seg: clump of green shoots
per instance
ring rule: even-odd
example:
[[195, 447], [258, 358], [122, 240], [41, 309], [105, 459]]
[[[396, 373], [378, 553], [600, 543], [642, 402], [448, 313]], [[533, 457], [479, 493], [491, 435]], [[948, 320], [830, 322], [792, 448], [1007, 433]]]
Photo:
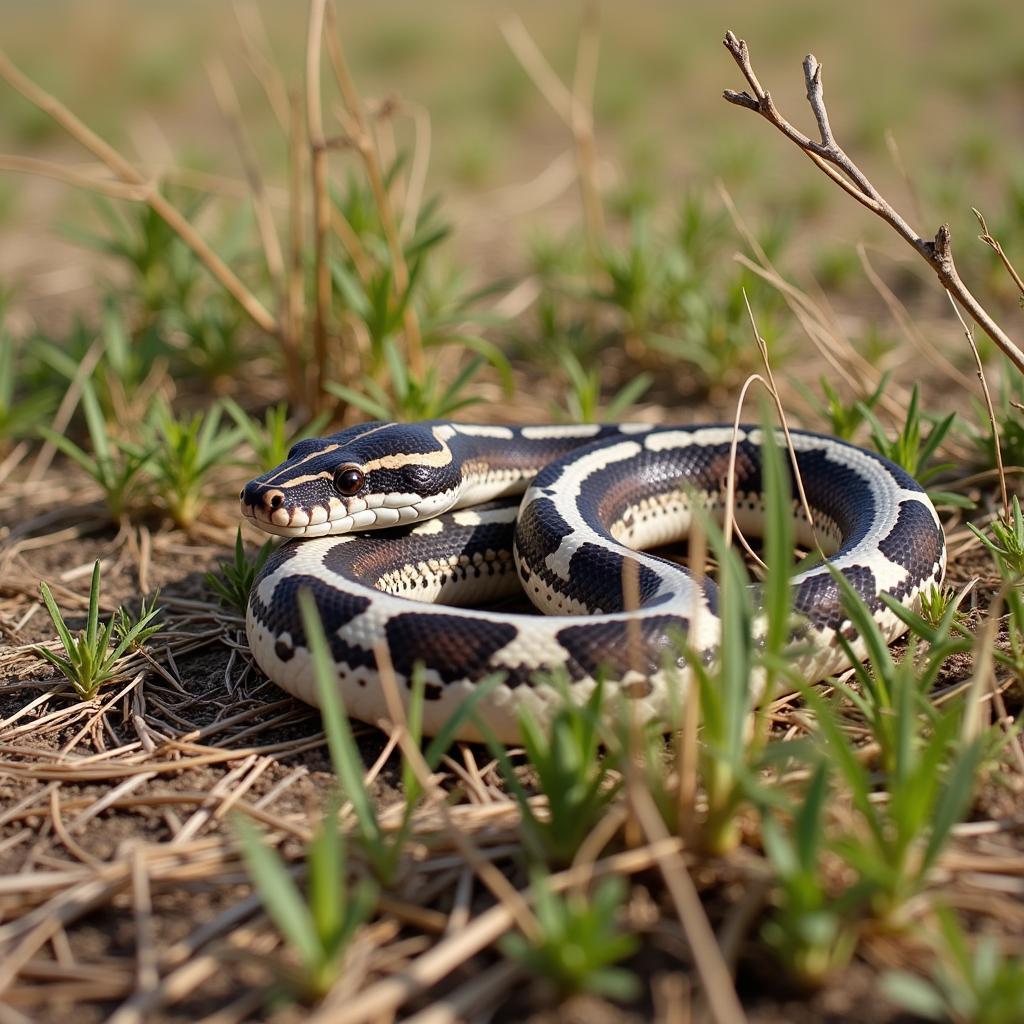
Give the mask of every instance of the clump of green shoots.
[[146, 471], [151, 451], [127, 440], [112, 436], [102, 412], [92, 381], [87, 379], [81, 384], [81, 402], [91, 446], [91, 452], [85, 450], [65, 435], [46, 428], [41, 428], [42, 435], [79, 466], [100, 486], [111, 522], [118, 523], [139, 507], [148, 491]]
[[221, 430], [222, 408], [216, 404], [207, 412], [185, 417], [176, 417], [166, 402], [159, 402], [149, 426], [152, 442], [152, 452], [149, 465], [157, 497], [167, 510], [177, 525], [186, 529], [192, 526], [204, 506], [207, 483], [212, 471], [225, 463], [233, 452], [240, 437], [239, 430]]
[[789, 672], [786, 655], [792, 626], [790, 577], [793, 548], [793, 530], [787, 480], [773, 429], [764, 428], [761, 459], [765, 490], [764, 555], [768, 570], [760, 590], [760, 604], [756, 617], [748, 575], [736, 551], [727, 543], [721, 530], [706, 516], [701, 518], [719, 567], [721, 638], [719, 658], [711, 665], [684, 644], [682, 649], [696, 683], [702, 729], [698, 766], [707, 801], [707, 813], [702, 829], [702, 843], [711, 853], [730, 851], [739, 841], [739, 807], [760, 793], [759, 772], [767, 741], [767, 726], [754, 707], [771, 699], [778, 679]]
[[[529, 711], [520, 710], [518, 718], [527, 764], [536, 775], [538, 788], [547, 798], [547, 813], [538, 813], [531, 802], [527, 789], [521, 781], [504, 745], [494, 738], [484, 724], [478, 725], [498, 763], [504, 781], [519, 805], [523, 838], [529, 855], [540, 862], [565, 865], [571, 862], [582, 842], [607, 810], [620, 785], [609, 757], [599, 756], [603, 739], [601, 730], [604, 688], [597, 686], [585, 703], [578, 704], [566, 697], [547, 727], [543, 729]], [[551, 679], [552, 685], [562, 687], [563, 680]]]
[[239, 526], [236, 531], [233, 559], [229, 562], [221, 562], [218, 572], [207, 572], [204, 578], [207, 587], [217, 594], [220, 604], [245, 615], [251, 590], [256, 577], [266, 562], [273, 548], [274, 543], [273, 539], [269, 539], [261, 545], [254, 557], [250, 558], [246, 553]]
[[[301, 592], [299, 600], [304, 632], [311, 655], [326, 738], [337, 784], [308, 853], [309, 890], [304, 898], [278, 857], [243, 823], [240, 828], [243, 849], [255, 884], [272, 919], [291, 948], [298, 965], [283, 970], [288, 987], [307, 998], [320, 997], [328, 991], [344, 970], [346, 953], [361, 924], [370, 918], [375, 904], [377, 885], [393, 886], [398, 878], [411, 826], [411, 816], [422, 794], [422, 786], [407, 759], [402, 768], [405, 812], [398, 829], [383, 829], [364, 783], [364, 766], [337, 688], [337, 679], [314, 598], [309, 592]], [[500, 680], [496, 677], [483, 682], [427, 747], [424, 759], [430, 771], [436, 768], [463, 720]], [[344, 800], [350, 805], [354, 820], [354, 841], [374, 878], [350, 882], [344, 843], [338, 831], [338, 814]], [[415, 673], [406, 721], [410, 736], [418, 746], [422, 737], [422, 716], [425, 686], [423, 672]]]
[[[413, 420], [446, 417], [483, 399], [466, 391], [487, 364], [497, 372], [507, 395], [513, 390], [509, 361], [497, 345], [480, 335], [481, 327], [497, 319], [481, 311], [478, 304], [495, 288], [469, 289], [461, 274], [438, 274], [439, 248], [451, 232], [449, 226], [438, 218], [439, 201], [431, 199], [416, 211], [415, 227], [398, 252], [389, 240], [384, 215], [371, 188], [350, 175], [343, 190], [331, 197], [350, 233], [349, 243], [329, 260], [338, 319], [355, 324], [365, 345], [360, 374], [353, 384], [332, 382], [325, 385], [328, 392], [378, 419]], [[416, 334], [423, 359], [420, 367], [410, 358], [410, 334]], [[473, 355], [452, 378], [445, 369], [458, 364], [456, 350]], [[391, 181], [402, 171], [401, 157], [387, 171], [386, 180]]]
[[294, 954], [298, 964], [278, 962], [274, 965], [289, 990], [305, 1000], [318, 1000], [328, 992], [344, 970], [346, 956], [359, 928], [370, 918], [376, 905], [377, 891], [373, 882], [365, 878], [349, 883], [345, 842], [338, 827], [338, 801], [336, 797], [328, 805], [307, 852], [308, 885], [305, 897], [277, 853], [265, 844], [254, 828], [243, 819], [237, 821], [245, 861], [268, 914]]
[[53, 403], [52, 396], [49, 391], [35, 391], [31, 394], [23, 395], [15, 393], [22, 354], [14, 340], [3, 325], [3, 301], [0, 295], [0, 456], [12, 441], [35, 433], [42, 421], [49, 416]]
[[[955, 412], [933, 423], [926, 436], [923, 436], [923, 423], [925, 418], [921, 412], [919, 388], [915, 383], [912, 390], [903, 426], [895, 438], [890, 438], [872, 410], [863, 401], [858, 408], [870, 426], [873, 444], [878, 452], [905, 470], [923, 486], [951, 468], [951, 464], [933, 464], [932, 459], [956, 419]], [[963, 495], [944, 491], [929, 491], [929, 496], [936, 504], [966, 508], [973, 507], [973, 503]]]
[[988, 551], [994, 560], [1004, 581], [1011, 583], [1018, 581], [1024, 576], [1024, 519], [1018, 495], [1013, 495], [1008, 522], [998, 519], [993, 522], [988, 535], [972, 524], [967, 525]]
[[600, 368], [594, 363], [586, 370], [577, 355], [568, 348], [559, 352], [560, 361], [570, 384], [565, 398], [565, 409], [568, 421], [582, 423], [605, 422], [615, 421], [644, 395], [653, 382], [653, 375], [643, 371], [627, 381], [602, 408], [601, 398], [602, 388]]
[[940, 906], [936, 910], [939, 928], [930, 941], [935, 954], [929, 979], [903, 971], [893, 971], [883, 976], [882, 985], [887, 996], [908, 1011], [927, 1020], [963, 1022], [973, 1024], [1015, 1024], [1024, 1018], [1024, 957], [1006, 955], [1000, 948], [997, 937], [989, 934], [979, 936], [972, 947], [954, 912]]
[[287, 402], [280, 402], [266, 409], [262, 423], [255, 417], [248, 414], [232, 398], [225, 398], [222, 404], [252, 450], [255, 464], [261, 473], [268, 471], [284, 462], [292, 446], [298, 441], [318, 434], [329, 421], [326, 414], [319, 415], [297, 430], [289, 418]]
[[825, 882], [822, 866], [826, 843], [829, 789], [828, 766], [823, 761], [816, 766], [787, 829], [773, 809], [766, 808], [761, 817], [761, 831], [764, 850], [775, 872], [777, 888], [772, 911], [762, 927], [761, 936], [790, 976], [803, 987], [815, 988], [848, 963], [856, 947], [857, 933], [851, 909], [850, 892], [837, 899]]
[[65, 657], [42, 647], [35, 647], [36, 652], [65, 675], [83, 701], [95, 697], [100, 687], [118, 674], [118, 661], [130, 647], [137, 647], [161, 628], [161, 624], [153, 621], [161, 609], [144, 605], [142, 613], [133, 621], [122, 610], [110, 618], [101, 630], [99, 623], [100, 597], [100, 563], [97, 559], [92, 573], [86, 627], [77, 637], [72, 634], [55, 602], [49, 587], [45, 582], [40, 582], [40, 592], [65, 652]]
[[[352, 806], [356, 821], [356, 833], [360, 848], [375, 877], [384, 885], [392, 885], [398, 877], [414, 810], [422, 792], [420, 782], [408, 761], [404, 759], [402, 772], [405, 811], [401, 825], [395, 830], [383, 830], [363, 782], [364, 769], [361, 756], [337, 690], [337, 676], [312, 594], [302, 593], [299, 598], [303, 624], [312, 657], [319, 701], [332, 762], [342, 791]], [[429, 769], [434, 770], [449, 747], [460, 725], [473, 711], [478, 701], [487, 696], [499, 681], [497, 676], [482, 682], [469, 699], [465, 701], [428, 745], [423, 757]], [[407, 727], [411, 738], [417, 745], [421, 741], [425, 680], [422, 671], [413, 674], [411, 698], [407, 716]]]
[[[1024, 418], [1020, 411], [1024, 401], [1024, 375], [1017, 372], [1005, 371], [1001, 377], [998, 397], [995, 404], [995, 418], [998, 425], [999, 445], [1005, 464], [1015, 466], [1024, 465]], [[976, 451], [980, 465], [985, 468], [993, 466], [996, 461], [994, 441], [991, 429], [980, 430], [974, 427], [969, 434]], [[980, 407], [978, 421], [987, 424], [988, 411]]]
[[945, 661], [952, 655], [970, 650], [971, 641], [963, 636], [950, 636], [956, 606], [947, 601], [942, 615], [922, 643], [912, 638], [901, 660], [894, 660], [887, 641], [865, 604], [840, 572], [832, 570], [842, 603], [868, 656], [868, 665], [864, 664], [850, 641], [840, 632], [837, 639], [853, 668], [858, 688], [838, 678], [833, 685], [859, 712], [878, 746], [881, 765], [886, 772], [894, 772], [909, 756], [907, 728], [916, 733], [936, 719], [938, 711], [929, 699], [929, 694]]
[[872, 413], [884, 393], [890, 378], [890, 372], [883, 373], [876, 388], [863, 398], [845, 401], [839, 392], [825, 376], [820, 379], [820, 385], [825, 398], [823, 403], [817, 403], [819, 411], [829, 424], [829, 432], [835, 436], [847, 440], [852, 440], [865, 422], [868, 413]]
[[[969, 806], [984, 748], [982, 740], [961, 738], [962, 708], [957, 706], [923, 717], [915, 690], [904, 685], [890, 713], [893, 742], [890, 767], [879, 775], [865, 762], [841, 725], [835, 707], [815, 690], [803, 687], [802, 695], [814, 714], [825, 757], [831, 760], [848, 796], [856, 819], [853, 827], [831, 841], [832, 849], [857, 873], [860, 898], [874, 916], [888, 926], [898, 926], [909, 900], [927, 885], [930, 871]], [[879, 792], [886, 794], [884, 801], [877, 798]]]
[[363, 411], [374, 419], [408, 421], [450, 417], [462, 410], [484, 401], [481, 396], [465, 393], [486, 362], [482, 356], [472, 357], [453, 378], [446, 381], [436, 365], [427, 367], [421, 377], [412, 374], [398, 345], [390, 340], [384, 345], [384, 361], [388, 369], [388, 386], [382, 384], [372, 377], [364, 376], [358, 389], [330, 381], [324, 385], [328, 392]]
[[622, 1000], [635, 999], [640, 989], [638, 980], [632, 972], [614, 965], [636, 952], [636, 937], [622, 931], [617, 919], [626, 894], [626, 882], [619, 877], [607, 877], [597, 884], [591, 896], [575, 889], [565, 894], [555, 893], [543, 871], [534, 871], [532, 885], [539, 936], [534, 943], [518, 932], [504, 936], [499, 947], [506, 957], [519, 961], [532, 975], [549, 981], [562, 996], [585, 992]]

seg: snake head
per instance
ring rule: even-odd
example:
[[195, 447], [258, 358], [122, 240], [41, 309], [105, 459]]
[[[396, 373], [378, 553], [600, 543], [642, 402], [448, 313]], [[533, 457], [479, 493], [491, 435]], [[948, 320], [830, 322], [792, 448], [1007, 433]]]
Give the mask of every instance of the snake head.
[[454, 432], [444, 424], [366, 423], [320, 439], [306, 439], [294, 444], [283, 464], [249, 482], [240, 493], [241, 514], [265, 532], [287, 537], [312, 537], [389, 527], [435, 516], [453, 507], [459, 496], [463, 476], [447, 442]]

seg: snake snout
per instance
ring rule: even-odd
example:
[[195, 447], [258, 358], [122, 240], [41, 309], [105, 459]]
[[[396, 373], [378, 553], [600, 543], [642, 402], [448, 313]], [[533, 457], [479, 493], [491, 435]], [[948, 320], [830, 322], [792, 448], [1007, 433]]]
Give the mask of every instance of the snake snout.
[[281, 509], [285, 501], [284, 492], [278, 488], [268, 486], [257, 481], [253, 481], [246, 485], [240, 495], [243, 514], [259, 518], [270, 519], [277, 510]]

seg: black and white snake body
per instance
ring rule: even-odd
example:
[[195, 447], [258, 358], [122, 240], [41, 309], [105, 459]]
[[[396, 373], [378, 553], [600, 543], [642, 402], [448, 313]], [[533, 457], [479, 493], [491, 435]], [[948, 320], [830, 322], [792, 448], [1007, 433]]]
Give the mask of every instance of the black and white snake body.
[[[272, 554], [254, 584], [247, 614], [248, 643], [260, 668], [284, 690], [317, 704], [317, 691], [298, 604], [300, 590], [312, 592], [326, 631], [348, 713], [373, 723], [386, 713], [373, 649], [386, 642], [399, 684], [407, 690], [416, 663], [425, 670], [424, 732], [437, 731], [484, 678], [496, 672], [504, 677], [475, 711], [501, 739], [518, 737], [517, 710], [524, 705], [543, 720], [562, 697], [541, 679], [546, 671], [562, 670], [578, 700], [587, 697], [601, 672], [609, 698], [619, 694], [634, 702], [642, 719], [669, 714], [687, 677], [676, 647], [683, 632], [691, 649], [711, 660], [719, 642], [718, 590], [710, 579], [698, 585], [682, 567], [642, 551], [686, 537], [695, 503], [722, 515], [734, 431], [732, 426], [651, 427], [646, 425], [505, 427], [434, 422], [408, 425], [371, 423], [295, 445], [284, 464], [248, 484], [241, 494], [242, 513], [267, 532], [294, 538]], [[882, 457], [833, 438], [797, 431], [791, 434], [800, 476], [814, 519], [814, 532], [794, 501], [796, 540], [807, 547], [817, 542], [867, 604], [886, 637], [893, 639], [906, 628], [878, 597], [884, 591], [911, 608], [945, 570], [945, 544], [936, 512], [923, 490], [908, 474]], [[804, 633], [812, 642], [798, 664], [804, 679], [817, 680], [847, 665], [835, 633], [853, 635], [828, 568], [820, 564], [793, 577], [794, 608], [805, 617]], [[740, 427], [735, 462], [735, 522], [746, 535], [761, 534], [760, 428]], [[488, 601], [519, 586], [546, 615], [533, 616], [454, 606]]]

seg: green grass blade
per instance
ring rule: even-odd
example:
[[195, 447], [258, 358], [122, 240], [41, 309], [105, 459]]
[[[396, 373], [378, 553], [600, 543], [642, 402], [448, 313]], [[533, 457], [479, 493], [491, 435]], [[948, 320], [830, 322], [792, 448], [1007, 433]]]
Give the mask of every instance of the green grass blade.
[[324, 952], [318, 937], [314, 921], [296, 885], [276, 852], [266, 845], [251, 824], [240, 817], [236, 823], [242, 846], [242, 852], [267, 912], [280, 932], [299, 955], [304, 965], [310, 970], [322, 961]]
[[75, 650], [77, 643], [67, 627], [51, 593], [49, 586], [44, 582], [40, 582], [40, 591], [49, 614], [63, 646], [70, 656]]
[[298, 599], [303, 625], [312, 658], [324, 728], [333, 765], [346, 796], [353, 805], [364, 840], [373, 845], [381, 843], [382, 835], [372, 804], [363, 784], [364, 767], [354, 740], [347, 714], [338, 695], [337, 677], [330, 655], [322, 624], [313, 595], [307, 590], [301, 590]]
[[95, 560], [93, 568], [90, 589], [87, 624], [85, 638], [88, 645], [94, 648], [97, 642], [97, 638], [100, 596], [100, 560]]

